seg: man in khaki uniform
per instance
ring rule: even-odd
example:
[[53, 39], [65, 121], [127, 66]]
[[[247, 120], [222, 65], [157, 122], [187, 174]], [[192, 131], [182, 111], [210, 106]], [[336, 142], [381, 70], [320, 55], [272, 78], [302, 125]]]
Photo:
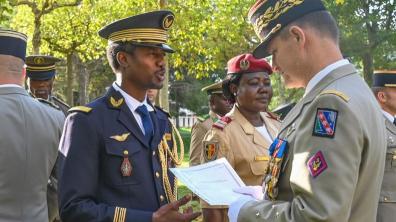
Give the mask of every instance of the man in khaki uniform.
[[384, 122], [380, 108], [372, 93], [353, 65], [343, 59], [338, 42], [339, 36], [336, 22], [320, 0], [297, 0], [293, 1], [272, 0], [268, 1], [259, 1], [250, 9], [249, 17], [262, 42], [254, 52], [255, 57], [265, 57], [272, 54], [273, 67], [283, 78], [288, 88], [305, 87], [305, 95], [288, 114], [282, 123], [279, 135], [270, 149], [271, 160], [266, 172], [264, 188], [264, 200], [254, 201], [247, 196], [231, 204], [229, 214], [231, 221], [294, 221], [371, 222], [376, 220], [377, 207], [385, 160], [386, 147]]
[[200, 160], [202, 151], [202, 142], [205, 135], [211, 127], [213, 123], [217, 121], [221, 117], [223, 116], [231, 110], [232, 106], [226, 99], [223, 94], [222, 87], [222, 81], [218, 82], [210, 85], [203, 88], [201, 91], [205, 92], [206, 91], [208, 95], [209, 99], [209, 108], [210, 110], [208, 115], [203, 118], [199, 117], [197, 121], [193, 126], [191, 130], [190, 155], [190, 166], [192, 166], [200, 164]]
[[396, 215], [396, 121], [395, 117], [396, 113], [396, 70], [391, 71], [389, 70], [385, 70], [381, 71], [375, 71], [373, 85], [372, 89], [382, 109], [383, 114], [387, 131], [386, 137], [387, 145], [387, 151], [385, 165], [385, 171], [381, 191], [377, 215], [377, 222], [388, 222], [395, 221]]

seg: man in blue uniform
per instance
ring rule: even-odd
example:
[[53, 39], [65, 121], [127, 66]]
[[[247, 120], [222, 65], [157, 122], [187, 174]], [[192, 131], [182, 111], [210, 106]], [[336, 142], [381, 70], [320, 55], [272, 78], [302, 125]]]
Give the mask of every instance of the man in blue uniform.
[[161, 89], [165, 76], [165, 55], [175, 51], [166, 44], [167, 38], [167, 31], [172, 25], [174, 18], [173, 12], [167, 11], [155, 11], [119, 20], [105, 27], [98, 34], [109, 41], [107, 52], [108, 61], [116, 75], [116, 80], [105, 95], [85, 106], [72, 108], [66, 122], [60, 148], [60, 180], [59, 184], [60, 214], [62, 221], [66, 222], [71, 221], [97, 222], [112, 221], [120, 222], [127, 221], [190, 221], [197, 217], [200, 213], [193, 213], [190, 207], [185, 213], [179, 213], [178, 208], [189, 201], [191, 197], [185, 197], [176, 201], [176, 185], [168, 170], [169, 166], [179, 161], [172, 150], [172, 141], [171, 128], [168, 114], [162, 110], [151, 105], [147, 99], [147, 89]]

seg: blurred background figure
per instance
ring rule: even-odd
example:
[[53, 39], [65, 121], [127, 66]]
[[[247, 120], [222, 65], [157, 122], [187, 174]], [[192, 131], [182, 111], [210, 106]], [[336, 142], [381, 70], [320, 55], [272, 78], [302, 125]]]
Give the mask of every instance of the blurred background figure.
[[0, 103], [2, 107], [0, 111], [0, 163], [1, 167], [0, 174], [0, 221], [17, 222], [23, 221], [36, 222], [48, 222], [48, 216], [46, 195], [48, 179], [56, 160], [58, 144], [61, 136], [64, 116], [61, 112], [32, 98], [22, 86], [24, 82], [24, 65], [26, 46], [26, 38], [24, 34], [13, 31], [0, 29]]
[[147, 92], [147, 98], [151, 103], [152, 105], [156, 105], [156, 100], [158, 93], [158, 89], [149, 89]]
[[[215, 122], [203, 140], [203, 149], [201, 161], [206, 162], [225, 157], [241, 178], [244, 183], [251, 186], [255, 185], [260, 186], [263, 182], [265, 170], [267, 166], [269, 158], [269, 148], [277, 134], [280, 124], [276, 116], [268, 111], [268, 107], [272, 97], [272, 88], [269, 76], [272, 72], [271, 66], [263, 59], [256, 59], [250, 54], [242, 54], [231, 59], [228, 63], [228, 74], [226, 78], [223, 82], [223, 91], [226, 98], [235, 103], [231, 111], [219, 120]], [[203, 216], [205, 221], [228, 221], [227, 210], [227, 206], [210, 206], [202, 201], [202, 208]]]
[[48, 101], [54, 104], [67, 116], [67, 111], [71, 107], [58, 98], [53, 95], [53, 85], [55, 78], [56, 73], [56, 69], [55, 64], [61, 60], [52, 56], [42, 55], [34, 55], [26, 57], [26, 74], [28, 78], [28, 87], [30, 92], [34, 97], [43, 99]]
[[197, 121], [193, 126], [191, 130], [190, 154], [190, 158], [189, 165], [192, 166], [200, 164], [200, 160], [203, 146], [202, 142], [205, 135], [209, 130], [214, 122], [215, 122], [231, 110], [232, 105], [224, 96], [222, 89], [222, 81], [203, 87], [201, 91], [208, 93], [209, 107], [209, 113], [205, 116], [203, 118], [199, 117]]
[[373, 78], [373, 85], [372, 89], [375, 96], [382, 109], [385, 121], [387, 132], [386, 138], [387, 142], [387, 150], [384, 176], [382, 184], [377, 215], [377, 222], [388, 222], [395, 221], [396, 215], [396, 196], [391, 194], [396, 193], [396, 166], [395, 162], [396, 158], [396, 121], [395, 117], [396, 113], [396, 70], [383, 70], [381, 71], [375, 71]]

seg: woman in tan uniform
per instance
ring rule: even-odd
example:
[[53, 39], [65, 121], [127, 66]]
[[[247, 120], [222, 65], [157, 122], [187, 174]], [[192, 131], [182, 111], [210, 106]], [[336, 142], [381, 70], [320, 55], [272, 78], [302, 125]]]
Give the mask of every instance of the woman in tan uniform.
[[[268, 149], [277, 134], [280, 124], [276, 116], [268, 112], [268, 108], [272, 95], [272, 89], [269, 76], [272, 72], [270, 65], [263, 59], [256, 59], [250, 54], [242, 54], [231, 59], [228, 63], [228, 74], [223, 84], [223, 91], [225, 96], [233, 102], [235, 102], [233, 109], [224, 117], [214, 123], [211, 129], [206, 135], [203, 142], [203, 149], [201, 162], [206, 162], [225, 157], [241, 178], [246, 185], [261, 185], [263, 181], [265, 169], [269, 159]], [[227, 206], [210, 206], [206, 203], [202, 202], [204, 221], [227, 221]]]

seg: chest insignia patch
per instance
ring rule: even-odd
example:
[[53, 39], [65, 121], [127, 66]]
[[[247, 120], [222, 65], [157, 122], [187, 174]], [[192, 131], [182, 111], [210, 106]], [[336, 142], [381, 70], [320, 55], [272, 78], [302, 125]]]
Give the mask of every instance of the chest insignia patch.
[[126, 140], [130, 134], [131, 133], [127, 133], [120, 135], [116, 135], [109, 137], [119, 142], [122, 142]]
[[205, 161], [211, 161], [216, 159], [217, 157], [219, 146], [220, 145], [216, 142], [204, 142], [204, 157]]
[[132, 166], [130, 161], [128, 157], [129, 152], [126, 150], [123, 152], [124, 156], [123, 161], [120, 168], [122, 176], [124, 177], [128, 177], [131, 176], [132, 172]]
[[320, 150], [316, 154], [309, 159], [307, 165], [310, 173], [312, 177], [316, 178], [319, 175], [324, 171], [326, 170], [328, 165], [327, 164], [323, 154]]
[[313, 132], [313, 136], [323, 137], [334, 138], [335, 134], [337, 119], [338, 111], [335, 110], [318, 108], [317, 111], [314, 124]]

